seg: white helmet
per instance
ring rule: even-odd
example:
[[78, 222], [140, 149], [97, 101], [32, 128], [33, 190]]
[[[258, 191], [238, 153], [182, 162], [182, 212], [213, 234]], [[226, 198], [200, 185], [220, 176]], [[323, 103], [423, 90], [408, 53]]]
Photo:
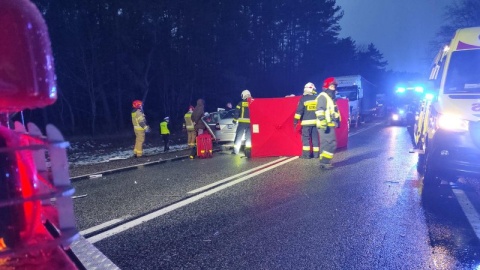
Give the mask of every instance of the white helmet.
[[243, 99], [247, 99], [247, 98], [251, 97], [251, 94], [249, 90], [243, 90], [241, 94], [241, 98]]
[[304, 87], [304, 94], [312, 94], [316, 93], [316, 88], [314, 84], [310, 82], [308, 82]]

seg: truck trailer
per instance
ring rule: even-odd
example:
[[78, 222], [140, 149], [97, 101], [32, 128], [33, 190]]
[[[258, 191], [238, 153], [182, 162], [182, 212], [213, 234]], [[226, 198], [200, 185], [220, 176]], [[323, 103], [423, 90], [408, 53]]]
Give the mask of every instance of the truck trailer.
[[377, 93], [376, 86], [360, 75], [351, 75], [347, 76], [341, 76], [335, 77], [337, 84], [337, 98], [347, 98], [349, 101], [349, 112], [350, 117], [348, 122], [350, 126], [357, 127], [362, 122], [368, 121], [373, 115], [376, 109], [376, 95]]

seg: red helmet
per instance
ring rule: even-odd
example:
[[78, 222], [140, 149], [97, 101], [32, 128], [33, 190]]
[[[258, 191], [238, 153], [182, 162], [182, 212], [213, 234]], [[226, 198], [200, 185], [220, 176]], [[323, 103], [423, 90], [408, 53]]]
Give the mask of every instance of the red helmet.
[[194, 109], [194, 107], [193, 106], [189, 106], [188, 110], [191, 111], [189, 110], [193, 111]]
[[134, 100], [132, 104], [133, 108], [138, 109], [142, 107], [143, 103], [142, 101], [138, 100]]
[[337, 84], [337, 82], [334, 77], [329, 77], [325, 79], [323, 83], [323, 87], [324, 89], [328, 89], [331, 84], [332, 86], [332, 84], [336, 86]]

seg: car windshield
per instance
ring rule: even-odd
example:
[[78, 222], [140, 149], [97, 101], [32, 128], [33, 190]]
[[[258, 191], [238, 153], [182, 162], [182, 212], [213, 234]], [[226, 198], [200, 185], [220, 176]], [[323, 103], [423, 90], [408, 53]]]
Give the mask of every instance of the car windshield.
[[218, 113], [214, 112], [215, 113], [211, 113], [203, 117], [203, 119], [206, 123], [210, 125], [214, 125], [218, 122], [220, 117]]
[[235, 110], [231, 110], [227, 111], [222, 111], [220, 114], [220, 119], [225, 119], [234, 118], [234, 114]]
[[337, 96], [345, 98], [347, 98], [351, 101], [353, 101], [357, 100], [357, 96], [358, 88], [357, 86], [348, 86], [346, 87], [337, 87]]
[[450, 61], [446, 78], [444, 90], [446, 94], [465, 93], [480, 93], [480, 54], [480, 50], [465, 50], [453, 52]]

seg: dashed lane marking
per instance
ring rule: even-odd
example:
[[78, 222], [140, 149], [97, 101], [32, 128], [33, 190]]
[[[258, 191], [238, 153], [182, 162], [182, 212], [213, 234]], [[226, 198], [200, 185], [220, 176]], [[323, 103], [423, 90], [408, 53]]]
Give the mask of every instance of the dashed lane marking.
[[278, 163], [237, 179], [216, 187], [187, 198], [176, 203], [168, 206], [146, 215], [133, 220], [129, 221], [109, 230], [102, 232], [91, 237], [86, 239], [92, 244], [115, 235], [122, 232], [137, 226], [143, 223], [159, 217], [172, 211], [187, 205], [216, 193], [222, 190], [242, 182], [251, 178], [280, 166], [299, 158], [295, 156], [282, 161]]

